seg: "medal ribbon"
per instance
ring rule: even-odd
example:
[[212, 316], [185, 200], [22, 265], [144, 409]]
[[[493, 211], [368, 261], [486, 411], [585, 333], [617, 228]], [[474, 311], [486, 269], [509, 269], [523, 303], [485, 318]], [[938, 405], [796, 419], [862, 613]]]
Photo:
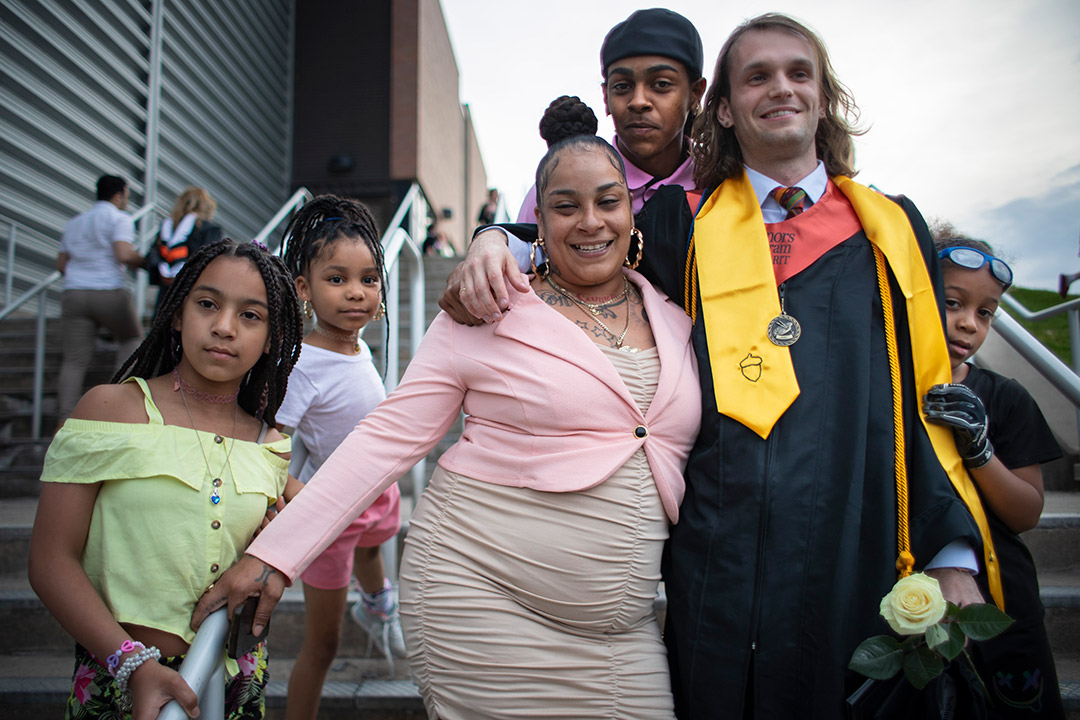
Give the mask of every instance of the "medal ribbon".
[[788, 347], [775, 346], [766, 335], [769, 322], [781, 313], [770, 248], [761, 211], [751, 184], [743, 172], [739, 177], [724, 181], [701, 206], [695, 219], [693, 244], [698, 268], [697, 278], [718, 411], [742, 423], [763, 438], [767, 438], [773, 426], [800, 393]]

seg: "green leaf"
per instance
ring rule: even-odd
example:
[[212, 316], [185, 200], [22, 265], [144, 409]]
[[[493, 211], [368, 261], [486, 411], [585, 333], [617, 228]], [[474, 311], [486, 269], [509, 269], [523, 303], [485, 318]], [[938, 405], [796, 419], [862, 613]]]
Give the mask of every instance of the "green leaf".
[[948, 640], [948, 632], [943, 623], [938, 623], [928, 628], [925, 632], [925, 638], [927, 646], [933, 649]]
[[913, 686], [920, 690], [924, 688], [931, 680], [941, 674], [944, 668], [943, 662], [940, 656], [929, 648], [924, 646], [909, 654], [903, 659], [903, 669], [906, 677]]
[[852, 670], [870, 678], [882, 680], [893, 677], [901, 668], [903, 660], [903, 654], [900, 648], [900, 644], [892, 637], [882, 635], [869, 638], [861, 643], [854, 652], [848, 667]]
[[947, 641], [941, 644], [934, 646], [934, 650], [944, 657], [946, 660], [950, 661], [956, 658], [964, 648], [966, 637], [959, 623], [946, 623], [947, 632], [948, 636]]
[[960, 607], [955, 604], [951, 602], [947, 601], [946, 618], [955, 619], [958, 615], [961, 609]]
[[963, 607], [958, 615], [957, 621], [965, 634], [970, 638], [977, 641], [987, 640], [997, 636], [1015, 622], [1007, 615], [992, 604], [974, 604]]

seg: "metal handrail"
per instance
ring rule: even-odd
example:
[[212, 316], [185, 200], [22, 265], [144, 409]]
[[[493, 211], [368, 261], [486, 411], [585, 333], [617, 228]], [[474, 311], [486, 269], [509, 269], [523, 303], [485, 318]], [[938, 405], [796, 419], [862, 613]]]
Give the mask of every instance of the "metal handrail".
[[[179, 669], [180, 674], [198, 697], [201, 720], [222, 720], [224, 715], [225, 695], [225, 640], [228, 629], [227, 608], [221, 608], [209, 615], [203, 622], [188, 650]], [[171, 700], [159, 713], [158, 720], [187, 720], [187, 715], [176, 700]]]
[[[270, 246], [266, 241], [272, 231], [279, 226], [292, 211], [312, 199], [312, 193], [304, 187], [301, 187], [288, 199], [262, 229], [254, 237], [252, 241]], [[281, 243], [277, 243], [269, 250], [276, 253]]]
[[1080, 434], [1080, 367], [1080, 299], [1069, 300], [1036, 312], [1029, 311], [1017, 298], [1004, 294], [1001, 303], [1026, 321], [1039, 321], [1067, 313], [1072, 364], [1071, 369], [1050, 352], [1003, 309], [999, 308], [991, 327], [1064, 396], [1076, 408], [1078, 434]]
[[[419, 185], [413, 182], [400, 204], [381, 240], [389, 283], [386, 299], [389, 329], [386, 340], [387, 366], [384, 379], [384, 385], [388, 394], [397, 386], [399, 373], [399, 328], [400, 306], [400, 259], [404, 254], [410, 258], [409, 269], [410, 324], [409, 357], [415, 355], [426, 329], [425, 316], [425, 286], [422, 248], [413, 240], [426, 234], [427, 204]], [[418, 500], [426, 485], [426, 460], [422, 458], [411, 470], [411, 480], [414, 500]]]
[[990, 326], [1070, 402], [1080, 410], [1080, 377], [1025, 329], [1021, 324], [1002, 308], [999, 308]]

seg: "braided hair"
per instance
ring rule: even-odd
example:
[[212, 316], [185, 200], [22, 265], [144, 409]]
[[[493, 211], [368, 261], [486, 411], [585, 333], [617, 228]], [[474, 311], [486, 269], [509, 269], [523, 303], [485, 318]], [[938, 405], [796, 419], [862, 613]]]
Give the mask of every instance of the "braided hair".
[[598, 122], [593, 110], [578, 97], [565, 95], [557, 98], [550, 103], [539, 124], [540, 134], [550, 148], [561, 140], [578, 135], [595, 135], [598, 128]]
[[129, 377], [153, 378], [171, 372], [180, 358], [179, 337], [173, 327], [174, 318], [181, 312], [184, 301], [206, 267], [219, 256], [248, 259], [261, 275], [266, 289], [269, 313], [269, 347], [245, 376], [239, 388], [238, 403], [245, 412], [274, 426], [276, 412], [285, 394], [289, 375], [299, 356], [303, 332], [303, 321], [295, 287], [283, 262], [255, 243], [240, 243], [228, 239], [205, 246], [189, 259], [168, 288], [147, 336], [112, 379], [115, 384]]
[[[388, 283], [383, 250], [374, 216], [365, 205], [357, 200], [324, 193], [315, 197], [295, 212], [285, 230], [281, 253], [285, 264], [294, 279], [309, 272], [311, 263], [335, 243], [345, 238], [363, 241], [372, 255], [382, 285], [380, 301], [385, 301]], [[387, 337], [389, 337], [389, 317], [384, 316]]]

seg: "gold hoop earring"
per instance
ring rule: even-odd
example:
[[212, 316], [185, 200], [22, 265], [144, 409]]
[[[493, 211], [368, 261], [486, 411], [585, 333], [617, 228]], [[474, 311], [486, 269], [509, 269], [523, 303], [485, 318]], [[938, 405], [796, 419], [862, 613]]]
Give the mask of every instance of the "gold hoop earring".
[[310, 302], [306, 300], [302, 301], [302, 311], [304, 316], [309, 320], [313, 318], [313, 310], [312, 306]]
[[373, 320], [377, 321], [382, 319], [386, 314], [386, 309], [385, 302], [381, 302], [376, 312], [373, 316]]
[[546, 260], [538, 267], [536, 263], [536, 255], [538, 248], [541, 252], [545, 252], [545, 248], [543, 239], [539, 237], [531, 244], [530, 257], [531, 268], [535, 276], [541, 279], [545, 279], [548, 275], [550, 271], [550, 266]]
[[633, 261], [631, 258], [631, 253], [628, 254], [624, 262], [625, 266], [630, 269], [636, 269], [643, 258], [644, 244], [643, 236], [640, 230], [635, 227], [630, 232], [631, 241], [636, 241], [636, 250]]

